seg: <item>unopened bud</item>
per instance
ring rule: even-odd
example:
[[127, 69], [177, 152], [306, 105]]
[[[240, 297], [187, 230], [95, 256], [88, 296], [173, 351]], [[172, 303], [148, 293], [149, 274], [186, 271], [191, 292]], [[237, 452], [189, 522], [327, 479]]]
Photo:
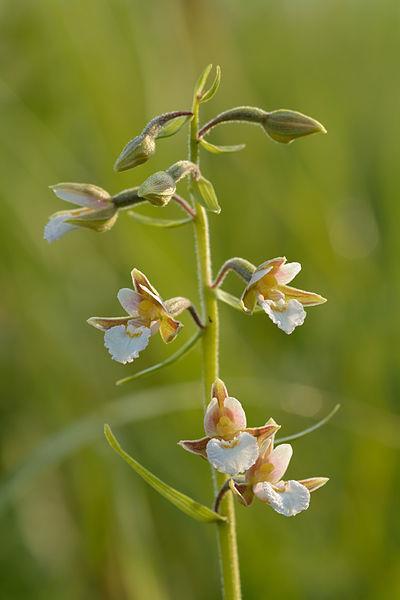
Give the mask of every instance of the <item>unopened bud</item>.
[[290, 143], [296, 139], [302, 137], [316, 133], [328, 133], [323, 125], [314, 119], [296, 111], [288, 110], [277, 110], [266, 114], [262, 124], [265, 131], [272, 139], [280, 143]]
[[182, 160], [175, 163], [165, 171], [174, 179], [175, 183], [177, 183], [182, 179], [187, 176], [191, 174], [197, 180], [200, 176], [200, 172], [199, 167], [195, 164], [186, 160]]
[[147, 134], [142, 134], [132, 139], [124, 148], [115, 163], [114, 168], [115, 171], [123, 171], [137, 166], [145, 162], [155, 153], [156, 145], [154, 136]]
[[152, 204], [158, 206], [166, 206], [169, 202], [175, 192], [176, 188], [174, 179], [166, 171], [160, 171], [153, 174], [146, 179], [138, 189], [138, 195], [148, 201]]

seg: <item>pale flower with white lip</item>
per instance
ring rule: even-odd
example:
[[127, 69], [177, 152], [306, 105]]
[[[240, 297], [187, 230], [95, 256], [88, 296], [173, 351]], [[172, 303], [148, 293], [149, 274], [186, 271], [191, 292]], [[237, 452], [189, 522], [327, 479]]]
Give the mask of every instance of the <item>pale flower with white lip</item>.
[[87, 320], [89, 324], [104, 332], [104, 344], [114, 360], [123, 364], [129, 363], [138, 357], [140, 352], [148, 345], [151, 336], [159, 331], [164, 342], [168, 343], [174, 340], [183, 324], [175, 320], [168, 310], [158, 293], [143, 273], [134, 268], [131, 273], [134, 289], [124, 288], [119, 290], [118, 299], [121, 305], [127, 313], [127, 316], [110, 318], [104, 317], [93, 317]]
[[178, 443], [188, 451], [199, 455], [207, 459], [214, 468], [223, 473], [230, 475], [235, 475], [247, 471], [257, 460], [259, 453], [259, 439], [265, 439], [274, 434], [280, 427], [275, 423], [269, 423], [263, 427], [253, 428], [247, 428], [246, 415], [240, 402], [235, 398], [229, 396], [225, 384], [218, 378], [213, 385], [211, 391], [212, 399], [207, 408], [204, 418], [204, 426], [206, 437], [196, 440], [185, 440]]
[[258, 458], [255, 464], [247, 471], [244, 482], [237, 482], [232, 480], [230, 488], [239, 498], [243, 504], [250, 505], [255, 495], [260, 500], [270, 506], [277, 512], [285, 516], [293, 516], [309, 508], [310, 493], [326, 484], [329, 478], [321, 477], [316, 477], [299, 481], [282, 479], [286, 472], [293, 453], [292, 446], [288, 444], [281, 444], [274, 448], [274, 435], [262, 442]]
[[301, 270], [301, 264], [296, 262], [287, 263], [285, 257], [279, 257], [264, 262], [253, 273], [242, 295], [241, 302], [243, 309], [247, 312], [252, 313], [257, 303], [277, 326], [287, 334], [291, 334], [296, 327], [303, 324], [306, 316], [304, 307], [320, 305], [327, 300], [318, 294], [301, 290], [288, 285]]
[[58, 198], [79, 206], [80, 208], [56, 212], [50, 218], [44, 229], [44, 239], [50, 242], [57, 240], [66, 233], [80, 227], [89, 228], [99, 232], [105, 231], [111, 228], [118, 216], [118, 210], [109, 193], [100, 187], [91, 184], [69, 183], [60, 183], [50, 187]]

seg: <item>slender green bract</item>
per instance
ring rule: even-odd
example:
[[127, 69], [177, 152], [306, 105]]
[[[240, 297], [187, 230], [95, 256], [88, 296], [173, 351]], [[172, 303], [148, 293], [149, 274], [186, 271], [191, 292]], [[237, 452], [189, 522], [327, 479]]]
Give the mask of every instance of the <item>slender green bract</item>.
[[199, 339], [203, 332], [199, 331], [193, 337], [189, 339], [187, 343], [182, 346], [179, 350], [170, 356], [165, 360], [161, 362], [151, 366], [132, 375], [121, 379], [116, 382], [116, 385], [121, 385], [131, 381], [136, 380], [142, 377], [149, 375], [170, 365], [176, 362], [188, 353], [192, 349]]
[[198, 521], [210, 523], [215, 522], [224, 522], [224, 517], [175, 489], [161, 480], [123, 450], [119, 443], [113, 434], [109, 425], [104, 425], [104, 433], [107, 440], [112, 449], [149, 485], [180, 510], [189, 516]]

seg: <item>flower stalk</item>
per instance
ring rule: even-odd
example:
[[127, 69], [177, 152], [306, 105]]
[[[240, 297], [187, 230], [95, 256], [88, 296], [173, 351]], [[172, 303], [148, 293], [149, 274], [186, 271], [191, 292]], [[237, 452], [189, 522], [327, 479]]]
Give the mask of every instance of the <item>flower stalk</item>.
[[[204, 398], [204, 406], [206, 405], [210, 388], [219, 375], [219, 319], [218, 300], [211, 288], [213, 283], [212, 272], [212, 262], [210, 242], [208, 216], [204, 207], [196, 202], [196, 215], [194, 222], [200, 300], [205, 328], [202, 338], [202, 351]], [[239, 562], [237, 543], [235, 510], [233, 494], [227, 494], [219, 505], [219, 513], [228, 520], [217, 524], [218, 538], [219, 560], [221, 572], [221, 581], [225, 600], [241, 600], [241, 594]], [[192, 163], [199, 164], [199, 144], [198, 140], [199, 118], [199, 98], [195, 95], [192, 108], [193, 116], [190, 128], [189, 151], [189, 159]], [[214, 491], [216, 496], [228, 479], [227, 475], [213, 471], [213, 481]], [[192, 186], [189, 182], [189, 191]]]

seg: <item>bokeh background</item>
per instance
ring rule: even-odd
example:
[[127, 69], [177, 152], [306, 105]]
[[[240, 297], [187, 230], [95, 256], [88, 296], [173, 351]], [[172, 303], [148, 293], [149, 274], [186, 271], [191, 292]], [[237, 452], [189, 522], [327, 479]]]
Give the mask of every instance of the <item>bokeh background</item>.
[[[1, 449], [0, 599], [115, 600], [219, 599], [215, 530], [188, 519], [150, 489], [104, 444], [102, 422], [109, 421], [128, 451], [161, 477], [204, 503], [211, 503], [212, 493], [208, 465], [179, 449], [176, 440], [202, 435], [199, 349], [154, 377], [117, 388], [115, 380], [164, 359], [194, 333], [192, 323], [184, 316], [185, 330], [172, 348], [155, 338], [136, 364], [124, 367], [110, 360], [100, 334], [84, 323], [88, 316], [121, 314], [115, 292], [128, 284], [133, 265], [145, 271], [165, 297], [181, 294], [196, 298], [197, 289], [191, 227], [164, 231], [140, 225], [125, 214], [108, 234], [76, 231], [50, 246], [41, 238], [49, 213], [66, 208], [47, 187], [59, 181], [93, 182], [114, 193], [185, 156], [187, 145], [184, 133], [160, 142], [154, 159], [132, 172], [115, 174], [111, 167], [124, 144], [156, 113], [189, 107], [193, 82], [207, 63], [221, 64], [224, 76], [219, 94], [203, 108], [204, 121], [223, 109], [242, 104], [300, 110], [322, 121], [330, 133], [283, 146], [273, 143], [257, 128], [230, 125], [217, 130], [208, 138], [216, 143], [247, 143], [246, 150], [232, 156], [203, 156], [203, 171], [214, 182], [223, 212], [210, 218], [215, 266], [237, 254], [256, 263], [283, 254], [304, 264], [297, 285], [322, 293], [330, 302], [310, 311], [305, 325], [288, 338], [261, 315], [250, 318], [222, 305], [221, 373], [231, 392], [246, 404], [250, 423], [257, 425], [272, 414], [286, 435], [313, 424], [340, 401], [343, 409], [326, 427], [296, 442], [290, 477], [329, 475], [332, 482], [313, 496], [311, 510], [287, 520], [261, 504], [237, 511], [244, 599], [255, 600], [276, 596], [293, 599], [390, 599], [400, 596], [399, 517], [399, 221], [399, 87], [400, 17], [397, 0], [365, 1], [163, 0], [2, 0], [0, 4], [0, 227]], [[231, 277], [225, 287], [238, 294], [242, 286]], [[175, 215], [169, 207], [161, 216]]]

